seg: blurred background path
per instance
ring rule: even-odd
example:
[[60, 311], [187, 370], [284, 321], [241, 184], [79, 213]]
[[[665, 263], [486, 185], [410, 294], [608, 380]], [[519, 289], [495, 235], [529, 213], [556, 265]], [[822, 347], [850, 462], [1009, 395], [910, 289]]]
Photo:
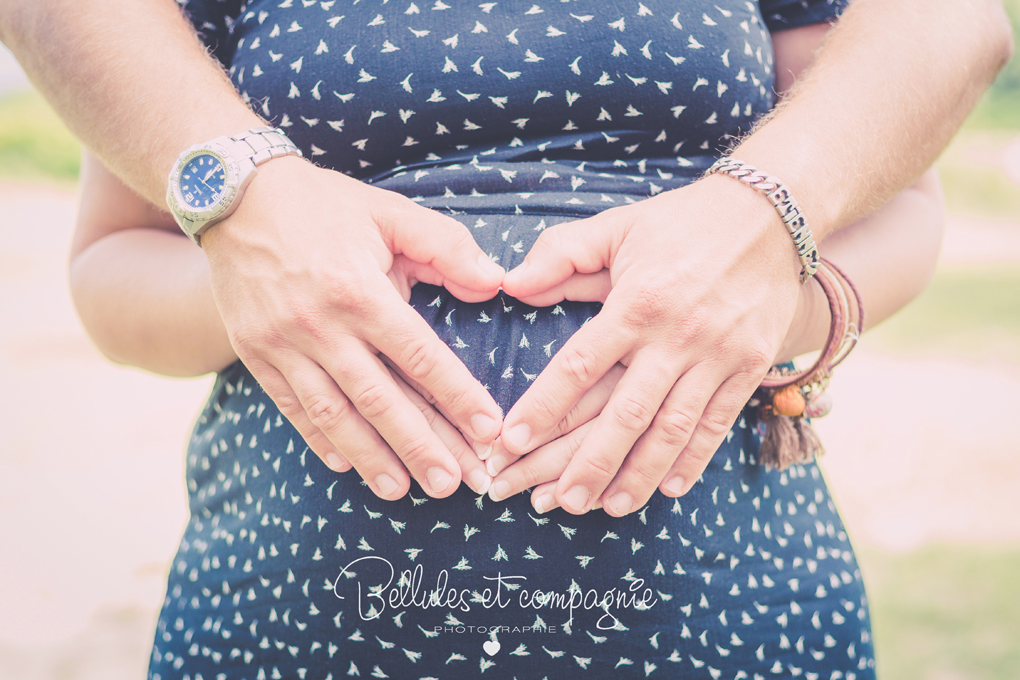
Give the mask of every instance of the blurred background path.
[[[939, 162], [951, 214], [940, 268], [930, 288], [902, 314], [869, 334], [833, 380], [834, 412], [817, 424], [829, 451], [822, 464], [856, 546], [871, 596], [881, 679], [1012, 680], [1020, 678], [1020, 301], [1020, 68], [1015, 61]], [[0, 680], [143, 678], [166, 573], [186, 519], [182, 456], [187, 433], [212, 380], [172, 380], [109, 364], [90, 344], [77, 321], [67, 292], [66, 259], [74, 215], [78, 148], [0, 46]], [[1020, 0], [1010, 8], [1020, 18]]]

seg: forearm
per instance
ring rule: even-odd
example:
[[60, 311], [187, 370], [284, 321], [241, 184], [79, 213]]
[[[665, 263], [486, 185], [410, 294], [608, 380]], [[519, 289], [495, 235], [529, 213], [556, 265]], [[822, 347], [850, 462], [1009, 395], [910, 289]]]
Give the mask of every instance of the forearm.
[[800, 204], [818, 241], [865, 216], [914, 181], [936, 158], [1000, 68], [1007, 62], [1011, 51], [1010, 28], [998, 0], [956, 0], [934, 3], [929, 0], [855, 0], [830, 36], [813, 66], [769, 119], [733, 151], [732, 155], [784, 180]]
[[[941, 244], [944, 219], [942, 196], [936, 171], [930, 170], [916, 183], [902, 192], [878, 211], [824, 240], [819, 246], [821, 253], [844, 271], [860, 292], [865, 310], [865, 329], [870, 329], [899, 310], [922, 292], [934, 272]], [[818, 285], [811, 282], [801, 287], [797, 313], [777, 357], [777, 362], [784, 362], [802, 354], [821, 349], [827, 339], [830, 315], [825, 297]]]
[[207, 54], [173, 0], [105, 0], [99, 3], [76, 0], [0, 0], [0, 38], [14, 53], [32, 81], [78, 137], [135, 190], [158, 207], [164, 204], [167, 176], [176, 157], [185, 147], [224, 134], [233, 134], [263, 123], [241, 100], [218, 64]]
[[98, 240], [76, 255], [71, 264], [70, 277], [72, 295], [80, 317], [93, 342], [112, 361], [172, 376], [194, 376], [220, 370], [237, 359], [214, 301], [206, 258], [186, 237], [163, 230], [143, 227], [118, 231]]

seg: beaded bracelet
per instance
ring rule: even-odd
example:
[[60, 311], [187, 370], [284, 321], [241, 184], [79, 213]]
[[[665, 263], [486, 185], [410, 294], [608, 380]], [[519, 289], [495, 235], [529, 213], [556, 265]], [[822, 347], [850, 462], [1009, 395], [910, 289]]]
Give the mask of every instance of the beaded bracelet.
[[784, 469], [792, 464], [808, 462], [825, 452], [808, 419], [825, 416], [832, 408], [832, 397], [825, 393], [833, 368], [843, 361], [856, 344], [863, 329], [864, 310], [859, 292], [842, 270], [828, 260], [820, 259], [814, 278], [824, 291], [830, 310], [830, 326], [827, 341], [818, 358], [810, 368], [801, 371], [772, 367], [747, 405], [757, 409], [759, 426], [764, 431], [758, 461], [768, 468]]
[[723, 173], [735, 178], [764, 193], [780, 215], [794, 242], [802, 267], [799, 282], [804, 283], [815, 274], [818, 268], [819, 257], [812, 233], [800, 208], [787, 187], [778, 179], [761, 172], [749, 164], [723, 155], [708, 169], [705, 176], [717, 173]]

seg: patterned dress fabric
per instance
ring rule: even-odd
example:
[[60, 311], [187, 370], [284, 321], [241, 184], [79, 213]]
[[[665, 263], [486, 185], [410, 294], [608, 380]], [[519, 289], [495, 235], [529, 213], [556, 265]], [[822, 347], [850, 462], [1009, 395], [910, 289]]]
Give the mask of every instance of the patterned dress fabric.
[[[149, 678], [338, 680], [343, 677], [455, 680], [480, 677], [502, 680], [658, 678], [861, 680], [875, 677], [868, 606], [852, 548], [817, 465], [770, 472], [755, 463], [761, 435], [750, 411], [742, 415], [693, 491], [679, 500], [656, 494], [641, 510], [619, 519], [597, 510], [579, 518], [559, 509], [537, 515], [526, 491], [497, 504], [463, 486], [450, 499], [430, 499], [414, 482], [407, 498], [392, 502], [377, 499], [355, 473], [334, 474], [319, 461], [239, 362], [220, 375], [191, 437], [186, 466], [191, 518], [172, 566], [152, 652]], [[483, 250], [508, 269], [519, 263], [543, 229], [689, 184], [773, 103], [771, 31], [834, 19], [845, 2], [712, 0], [465, 2], [457, 0], [256, 0], [246, 3], [193, 0], [184, 8], [253, 108], [283, 127], [309, 158], [453, 216], [468, 226]], [[440, 288], [418, 285], [410, 302], [507, 410], [557, 351], [600, 306], [580, 302], [535, 309], [504, 295], [478, 305], [460, 302]]]

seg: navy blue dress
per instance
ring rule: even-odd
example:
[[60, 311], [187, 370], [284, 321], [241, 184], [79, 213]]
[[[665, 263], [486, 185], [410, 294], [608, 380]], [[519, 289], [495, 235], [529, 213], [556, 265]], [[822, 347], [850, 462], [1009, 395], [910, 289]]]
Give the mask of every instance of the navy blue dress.
[[[299, 678], [334, 680], [344, 677], [524, 680], [551, 678], [873, 678], [874, 665], [867, 603], [857, 562], [817, 465], [770, 472], [755, 463], [761, 439], [750, 411], [742, 415], [699, 482], [682, 500], [656, 494], [642, 509], [620, 519], [596, 511], [577, 517], [559, 509], [537, 516], [526, 491], [497, 504], [463, 486], [448, 499], [431, 499], [414, 482], [408, 496], [394, 503], [377, 499], [355, 473], [335, 474], [319, 461], [239, 362], [220, 375], [191, 437], [186, 465], [191, 518], [172, 567], [151, 657], [150, 679]], [[241, 7], [236, 1], [192, 0], [185, 9], [253, 108], [283, 127], [310, 159], [453, 216], [468, 226], [483, 250], [508, 269], [519, 263], [543, 229], [686, 185], [774, 103], [770, 31], [834, 19], [845, 2], [767, 0], [463, 2], [459, 0], [254, 0]], [[535, 309], [503, 295], [479, 305], [460, 302], [439, 288], [419, 284], [410, 302], [507, 410], [598, 305], [577, 302]]]

